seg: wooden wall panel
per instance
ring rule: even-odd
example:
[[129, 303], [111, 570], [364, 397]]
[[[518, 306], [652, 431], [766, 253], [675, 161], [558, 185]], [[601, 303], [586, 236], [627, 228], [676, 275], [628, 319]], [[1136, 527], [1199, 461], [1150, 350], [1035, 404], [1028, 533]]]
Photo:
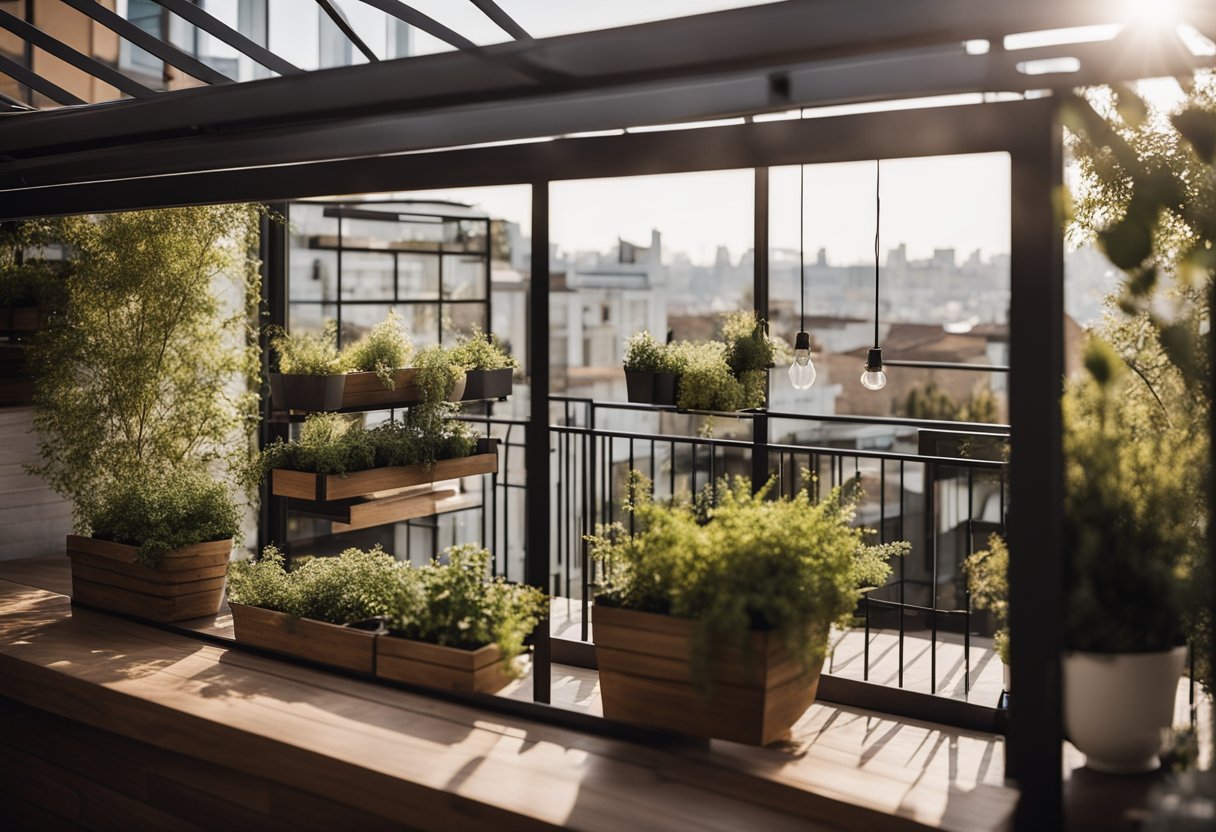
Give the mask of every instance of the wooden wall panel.
[[25, 473], [23, 465], [38, 461], [37, 437], [30, 431], [32, 427], [32, 408], [0, 408], [0, 560], [29, 557], [64, 552], [66, 535], [71, 531], [71, 504], [52, 491], [42, 480]]

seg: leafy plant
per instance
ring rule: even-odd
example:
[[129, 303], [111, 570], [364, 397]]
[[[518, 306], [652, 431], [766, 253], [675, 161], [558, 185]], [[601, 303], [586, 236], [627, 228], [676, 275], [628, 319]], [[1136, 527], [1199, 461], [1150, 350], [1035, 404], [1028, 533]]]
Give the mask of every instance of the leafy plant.
[[269, 471], [276, 468], [330, 475], [341, 475], [376, 467], [420, 464], [429, 465], [439, 460], [464, 457], [473, 453], [477, 439], [468, 423], [448, 417], [449, 410], [437, 408], [411, 408], [398, 420], [385, 423], [369, 430], [362, 426], [358, 418], [329, 413], [310, 414], [301, 427], [299, 438], [291, 443], [278, 438], [251, 461], [244, 472], [243, 480], [247, 487], [255, 488]]
[[203, 470], [189, 468], [171, 472], [158, 472], [109, 482], [91, 503], [90, 512], [84, 517], [85, 531], [96, 538], [138, 547], [137, 560], [144, 565], [155, 566], [162, 554], [194, 544], [239, 537], [241, 515], [225, 485], [212, 480]]
[[449, 547], [445, 552], [447, 563], [437, 560], [421, 568], [411, 570], [421, 590], [403, 597], [408, 602], [390, 616], [389, 626], [394, 635], [460, 649], [475, 649], [496, 643], [508, 670], [515, 671], [511, 660], [523, 651], [524, 642], [547, 612], [547, 597], [535, 587], [508, 583], [501, 578], [489, 579], [488, 574], [491, 556], [486, 549], [471, 544]]
[[1008, 619], [1008, 569], [1009, 555], [1007, 545], [1001, 535], [993, 534], [989, 537], [988, 548], [973, 553], [965, 560], [965, 569], [972, 601], [977, 609], [991, 610], [997, 625], [993, 639], [993, 646], [1003, 664], [1010, 663]]
[[266, 547], [259, 559], [240, 561], [230, 564], [228, 576], [228, 597], [231, 602], [264, 608], [297, 616], [341, 625], [387, 615], [392, 611], [414, 603], [405, 599], [417, 591], [417, 584], [408, 573], [408, 565], [402, 565], [378, 546], [370, 550], [347, 549], [338, 556], [312, 558], [290, 572], [286, 570], [282, 553], [274, 547]]
[[472, 328], [472, 333], [469, 337], [460, 339], [455, 347], [451, 348], [449, 355], [451, 361], [467, 370], [480, 370], [487, 371], [518, 368], [518, 361], [503, 348], [495, 335], [487, 335], [476, 323]]
[[278, 328], [272, 332], [270, 344], [279, 357], [279, 370], [284, 374], [318, 376], [341, 374], [346, 371], [346, 361], [336, 348], [336, 323], [328, 322], [321, 333], [300, 332], [287, 332]]
[[341, 352], [341, 362], [348, 371], [374, 372], [387, 389], [395, 389], [394, 370], [407, 366], [413, 354], [413, 347], [407, 334], [401, 326], [401, 315], [391, 310], [387, 318], [373, 327], [368, 334]]
[[[244, 457], [258, 413], [258, 394], [238, 382], [260, 375], [260, 354], [250, 313], [260, 295], [258, 263], [253, 254], [260, 215], [258, 207], [229, 205], [68, 218], [57, 223], [56, 234], [68, 252], [72, 279], [64, 283], [64, 312], [57, 324], [39, 334], [29, 357], [36, 385], [34, 424], [40, 438], [40, 462], [29, 469], [74, 503], [78, 525], [86, 525], [111, 483], [123, 483], [173, 469], [220, 461], [236, 466]], [[228, 300], [225, 284], [236, 287], [245, 304]]]
[[631, 609], [695, 619], [692, 664], [694, 679], [704, 685], [710, 676], [717, 651], [723, 647], [745, 647], [750, 629], [778, 630], [797, 662], [808, 671], [821, 667], [831, 624], [848, 625], [864, 587], [882, 586], [890, 572], [888, 557], [906, 552], [908, 544], [865, 545], [865, 530], [852, 527], [857, 497], [837, 487], [823, 500], [813, 503], [806, 488], [791, 498], [772, 498], [773, 480], [754, 495], [743, 477], [718, 487], [718, 504], [674, 501], [667, 505], [652, 501], [649, 480], [633, 471], [623, 507], [632, 517], [636, 531], [631, 535], [622, 523], [600, 528], [588, 540], [593, 557], [604, 564], [606, 579], [597, 602]]
[[683, 369], [683, 362], [679, 351], [657, 340], [649, 331], [641, 330], [633, 334], [625, 342], [624, 369], [628, 371], [660, 373], [680, 373]]
[[766, 331], [766, 322], [753, 312], [741, 311], [728, 314], [723, 321], [722, 330], [727, 349], [726, 360], [736, 377], [742, 379], [745, 373], [753, 371], [765, 371], [775, 365], [776, 348]]
[[749, 399], [744, 384], [733, 375], [726, 359], [726, 346], [720, 342], [711, 341], [702, 343], [681, 342], [673, 346], [682, 368], [677, 391], [677, 404], [681, 409], [731, 411], [762, 405], [764, 401], [762, 394], [759, 400]]
[[61, 235], [59, 220], [32, 220], [27, 221], [0, 223], [0, 308], [13, 308], [45, 305], [57, 308], [62, 306], [64, 300], [65, 280], [69, 264], [64, 260], [54, 260], [43, 256], [43, 249], [58, 245]]
[[419, 392], [420, 399], [423, 405], [437, 405], [445, 402], [452, 394], [455, 388], [465, 377], [465, 368], [454, 359], [450, 352], [440, 345], [432, 345], [420, 351], [415, 358], [415, 373], [414, 382]]
[[893, 410], [896, 414], [918, 419], [991, 423], [997, 423], [996, 401], [987, 387], [976, 389], [961, 403], [938, 387], [934, 381], [928, 381], [924, 385], [911, 388], [902, 402], [894, 402]]
[[1127, 394], [1131, 380], [1125, 366], [1107, 344], [1092, 338], [1086, 348], [1085, 361], [1090, 377], [1070, 384], [1064, 397], [1065, 509], [1064, 539], [1066, 558], [1065, 640], [1070, 649], [1097, 652], [1165, 651], [1183, 643], [1188, 554], [1203, 532], [1201, 513], [1197, 511], [1192, 488], [1178, 474], [1195, 461], [1185, 436], [1164, 428], [1161, 410]]

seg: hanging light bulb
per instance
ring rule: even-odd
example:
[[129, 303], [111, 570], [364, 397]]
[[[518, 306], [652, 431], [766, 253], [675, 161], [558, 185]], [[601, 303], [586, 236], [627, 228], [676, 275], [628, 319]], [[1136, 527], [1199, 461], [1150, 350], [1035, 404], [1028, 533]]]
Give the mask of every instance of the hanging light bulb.
[[860, 377], [861, 384], [867, 389], [873, 391], [881, 390], [885, 386], [887, 379], [883, 366], [882, 351], [879, 345], [879, 284], [880, 268], [879, 264], [880, 196], [880, 161], [876, 159], [876, 219], [874, 243], [874, 271], [875, 279], [874, 302], [874, 347], [870, 349], [864, 370]]
[[810, 335], [804, 331], [800, 331], [796, 337], [794, 353], [794, 360], [789, 369], [789, 373], [792, 385], [796, 390], [805, 390], [810, 388], [816, 379], [817, 373], [810, 356]]
[[860, 378], [861, 383], [865, 388], [875, 391], [882, 389], [886, 385], [887, 377], [883, 369], [882, 354], [881, 348], [872, 348], [869, 352], [865, 369]]

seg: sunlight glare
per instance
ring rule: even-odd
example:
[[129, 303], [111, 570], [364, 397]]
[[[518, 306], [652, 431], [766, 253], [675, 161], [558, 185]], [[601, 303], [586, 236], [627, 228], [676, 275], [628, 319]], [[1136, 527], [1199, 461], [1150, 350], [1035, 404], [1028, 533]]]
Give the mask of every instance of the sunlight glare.
[[1165, 28], [1174, 26], [1177, 22], [1179, 9], [1177, 0], [1122, 0], [1125, 13], [1130, 23], [1140, 25]]

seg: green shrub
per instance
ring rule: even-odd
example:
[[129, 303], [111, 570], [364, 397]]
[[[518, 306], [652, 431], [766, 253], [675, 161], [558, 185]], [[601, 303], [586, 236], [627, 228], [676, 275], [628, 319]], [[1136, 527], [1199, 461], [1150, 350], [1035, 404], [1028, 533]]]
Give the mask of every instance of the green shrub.
[[400, 325], [401, 317], [397, 312], [391, 310], [387, 318], [373, 327], [370, 332], [358, 341], [345, 348], [341, 354], [341, 362], [347, 371], [374, 372], [387, 389], [395, 389], [393, 371], [407, 366], [413, 354], [413, 347], [407, 334]]
[[994, 648], [1003, 663], [1009, 664], [1008, 597], [1008, 574], [1009, 552], [1004, 540], [999, 534], [991, 534], [987, 549], [974, 552], [965, 560], [965, 570], [972, 602], [977, 609], [987, 609], [991, 611], [997, 625], [993, 639]]
[[52, 260], [39, 256], [38, 249], [58, 244], [62, 235], [61, 222], [56, 220], [34, 220], [0, 224], [0, 308], [15, 308], [42, 305], [61, 307], [65, 299], [65, 277], [69, 268], [68, 262]]
[[299, 438], [291, 442], [276, 439], [251, 461], [244, 474], [245, 486], [256, 487], [273, 468], [332, 475], [341, 475], [382, 466], [429, 465], [440, 460], [469, 456], [475, 449], [477, 438], [469, 424], [449, 417], [451, 410], [440, 408], [410, 408], [397, 420], [367, 430], [360, 424], [359, 418], [329, 413], [309, 414], [301, 428]]
[[518, 361], [504, 349], [495, 336], [485, 334], [478, 325], [474, 324], [472, 328], [472, 335], [466, 338], [461, 338], [456, 346], [449, 351], [450, 360], [466, 370], [476, 370], [491, 371], [518, 367]]
[[683, 363], [680, 353], [673, 347], [659, 341], [648, 331], [642, 330], [631, 335], [626, 342], [624, 360], [624, 369], [628, 371], [663, 373], [680, 373], [683, 369]]
[[650, 499], [650, 482], [634, 471], [623, 508], [631, 515], [637, 530], [631, 535], [622, 523], [600, 528], [589, 540], [592, 556], [606, 567], [600, 603], [695, 620], [692, 662], [694, 677], [703, 686], [711, 674], [718, 650], [724, 647], [745, 647], [750, 629], [776, 630], [784, 637], [793, 656], [807, 670], [818, 670], [825, 656], [828, 632], [832, 624], [847, 625], [851, 620], [863, 588], [883, 585], [890, 572], [888, 557], [907, 551], [906, 542], [871, 547], [864, 543], [865, 530], [851, 527], [857, 498], [838, 488], [818, 503], [812, 502], [805, 488], [793, 498], [770, 499], [774, 480], [754, 495], [744, 478], [720, 485], [716, 507], [706, 501], [659, 504]]
[[491, 644], [497, 644], [508, 668], [514, 670], [511, 660], [522, 652], [525, 640], [547, 614], [547, 597], [536, 588], [488, 578], [491, 555], [486, 549], [467, 544], [448, 548], [445, 553], [448, 563], [437, 560], [426, 566], [411, 570], [422, 591], [405, 596], [407, 604], [393, 612], [389, 624], [393, 633], [402, 637], [462, 649], [475, 649]]
[[733, 411], [754, 406], [762, 406], [765, 401], [762, 394], [758, 402], [747, 400], [744, 386], [733, 374], [726, 360], [726, 346], [720, 342], [711, 341], [702, 343], [679, 342], [674, 348], [682, 368], [677, 391], [677, 404], [681, 409], [690, 410]]
[[1170, 429], [1167, 415], [1155, 404], [1129, 394], [1129, 386], [1140, 383], [1106, 344], [1095, 339], [1086, 347], [1085, 362], [1091, 378], [1070, 383], [1063, 400], [1065, 469], [1064, 550], [1066, 565], [1065, 641], [1068, 649], [1108, 653], [1163, 651], [1184, 643], [1191, 552], [1203, 539], [1203, 512], [1196, 510], [1197, 496], [1191, 483], [1179, 473], [1196, 463], [1195, 449], [1183, 432]]
[[270, 343], [279, 357], [279, 371], [286, 374], [318, 376], [342, 374], [346, 369], [345, 361], [336, 347], [336, 325], [330, 321], [321, 333], [297, 332], [291, 333], [278, 329], [273, 332]]
[[439, 405], [447, 401], [454, 391], [455, 386], [465, 378], [465, 368], [456, 362], [449, 351], [440, 345], [432, 345], [420, 351], [415, 358], [415, 373], [414, 382], [419, 392], [420, 401], [424, 405]]
[[264, 608], [297, 616], [341, 625], [387, 615], [393, 610], [413, 604], [407, 597], [417, 590], [417, 584], [408, 574], [408, 569], [378, 547], [365, 551], [354, 548], [343, 551], [338, 557], [314, 557], [290, 572], [286, 571], [282, 554], [275, 547], [267, 547], [259, 560], [238, 561], [229, 567], [228, 596], [231, 602]]
[[742, 380], [745, 373], [753, 371], [765, 371], [774, 366], [776, 353], [774, 344], [767, 334], [765, 321], [757, 317], [754, 312], [742, 311], [728, 314], [723, 321], [723, 335], [727, 349], [726, 360], [735, 376]]
[[203, 470], [184, 469], [179, 471], [147, 472], [142, 476], [115, 480], [102, 487], [91, 510], [85, 517], [86, 531], [96, 538], [138, 547], [137, 559], [144, 564], [153, 567], [164, 553], [199, 543], [239, 537], [241, 516], [227, 487], [211, 479]]

